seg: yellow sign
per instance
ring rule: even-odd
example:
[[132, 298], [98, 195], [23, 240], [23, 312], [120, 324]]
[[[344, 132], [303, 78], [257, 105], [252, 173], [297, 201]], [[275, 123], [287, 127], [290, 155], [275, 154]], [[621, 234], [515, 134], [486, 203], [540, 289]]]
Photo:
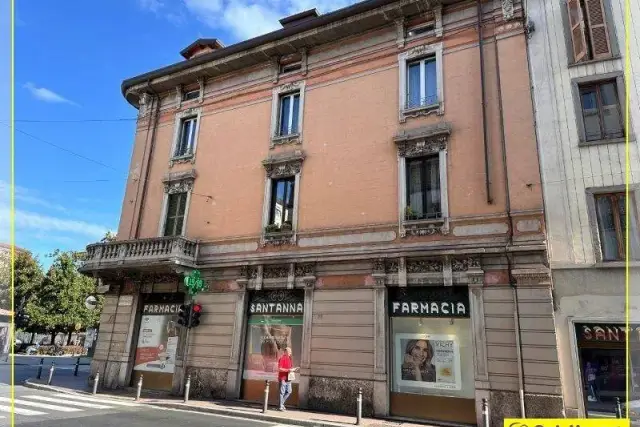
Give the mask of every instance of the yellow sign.
[[550, 419], [504, 419], [503, 427], [630, 427], [630, 419], [596, 419], [592, 418], [588, 419], [584, 418], [580, 419], [572, 419], [564, 418], [554, 419], [548, 418]]

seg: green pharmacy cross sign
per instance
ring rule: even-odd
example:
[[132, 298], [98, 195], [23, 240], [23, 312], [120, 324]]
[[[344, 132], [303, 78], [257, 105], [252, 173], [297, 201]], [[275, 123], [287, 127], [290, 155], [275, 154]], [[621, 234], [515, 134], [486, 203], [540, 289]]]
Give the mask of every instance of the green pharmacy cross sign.
[[189, 275], [184, 277], [184, 284], [189, 294], [193, 296], [205, 289], [205, 284], [203, 279], [201, 279], [199, 270], [193, 270]]

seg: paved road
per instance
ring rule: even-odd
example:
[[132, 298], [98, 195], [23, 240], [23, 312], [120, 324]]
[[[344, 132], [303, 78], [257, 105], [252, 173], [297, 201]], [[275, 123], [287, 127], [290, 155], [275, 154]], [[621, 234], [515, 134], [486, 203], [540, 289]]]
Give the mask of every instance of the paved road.
[[[187, 427], [285, 427], [279, 424], [186, 411], [165, 409], [136, 403], [131, 400], [109, 399], [102, 396], [73, 395], [29, 389], [22, 386], [16, 386], [14, 406], [16, 426], [33, 427], [121, 427], [125, 426], [140, 427], [157, 427], [163, 425]], [[10, 426], [11, 407], [9, 386], [0, 385], [0, 427]]]
[[[35, 378], [38, 371], [38, 366], [42, 357], [37, 357], [16, 355], [14, 372], [16, 385], [23, 384], [26, 379]], [[42, 378], [47, 378], [49, 368], [52, 362], [56, 363], [55, 378], [68, 377], [73, 376], [74, 368], [77, 358], [69, 357], [44, 357], [44, 363], [42, 373]], [[10, 366], [3, 362], [0, 366], [0, 384], [10, 384]], [[79, 375], [87, 375], [90, 368], [87, 364], [79, 366]], [[90, 358], [81, 358], [80, 363], [85, 364], [90, 362]]]

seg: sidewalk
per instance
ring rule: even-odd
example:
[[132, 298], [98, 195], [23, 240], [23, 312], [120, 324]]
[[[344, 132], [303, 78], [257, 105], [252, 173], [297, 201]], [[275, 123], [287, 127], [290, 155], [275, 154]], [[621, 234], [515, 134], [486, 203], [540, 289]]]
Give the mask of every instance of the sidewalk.
[[[355, 398], [354, 402], [354, 416], [348, 416], [291, 409], [284, 413], [277, 411], [275, 407], [270, 407], [267, 413], [263, 414], [261, 405], [240, 401], [218, 400], [214, 401], [206, 400], [190, 400], [187, 404], [183, 403], [183, 399], [163, 393], [148, 392], [143, 390], [140, 403], [166, 408], [187, 410], [271, 422], [279, 424], [297, 425], [307, 427], [343, 427], [347, 425], [355, 425]], [[51, 387], [46, 385], [47, 379], [44, 374], [42, 380], [30, 379], [25, 382], [24, 386], [44, 390], [69, 393], [91, 393], [87, 375], [54, 377]], [[424, 424], [414, 424], [397, 421], [379, 419], [363, 418], [361, 423], [362, 427], [424, 427]], [[112, 399], [135, 399], [135, 389], [129, 388], [122, 390], [112, 390], [104, 392], [98, 394]]]

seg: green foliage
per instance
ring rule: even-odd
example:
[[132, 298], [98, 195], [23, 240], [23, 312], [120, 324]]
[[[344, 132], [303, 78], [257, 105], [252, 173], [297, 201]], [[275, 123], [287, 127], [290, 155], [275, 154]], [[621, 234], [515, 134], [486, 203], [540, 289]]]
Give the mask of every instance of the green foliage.
[[30, 252], [17, 252], [15, 257], [14, 266], [15, 273], [14, 284], [14, 300], [16, 311], [20, 309], [23, 303], [26, 304], [38, 291], [44, 277], [43, 269], [38, 260], [32, 256]]
[[100, 242], [102, 243], [106, 243], [115, 241], [117, 236], [116, 234], [111, 232], [112, 231], [107, 231], [104, 238], [102, 238]]
[[78, 252], [64, 252], [57, 250], [51, 255], [54, 261], [37, 290], [26, 302], [26, 313], [30, 318], [30, 323], [51, 333], [77, 331], [97, 325], [104, 300], [102, 296], [97, 296], [97, 307], [93, 310], [87, 309], [84, 304], [85, 299], [95, 291], [95, 279], [83, 275], [78, 272], [84, 253]]
[[10, 254], [8, 251], [0, 252], [0, 308], [7, 310], [11, 309], [10, 291], [11, 275], [11, 263]]

